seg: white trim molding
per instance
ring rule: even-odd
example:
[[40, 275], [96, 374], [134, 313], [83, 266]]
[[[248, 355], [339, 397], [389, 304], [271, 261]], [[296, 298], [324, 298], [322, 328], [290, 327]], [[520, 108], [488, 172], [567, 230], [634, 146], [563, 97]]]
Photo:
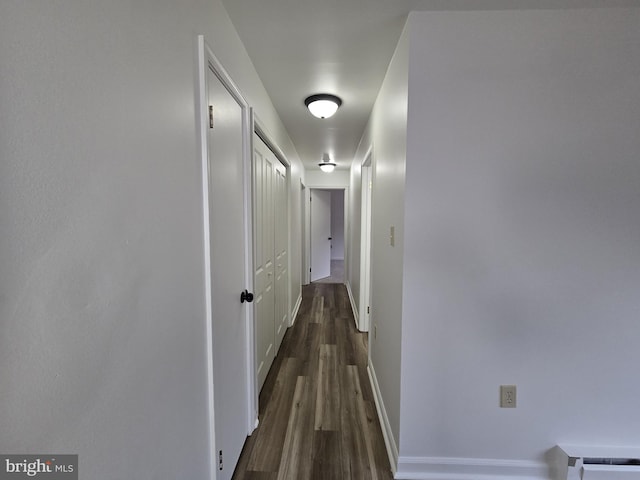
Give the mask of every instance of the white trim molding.
[[359, 316], [358, 312], [357, 305], [354, 298], [351, 287], [350, 282], [347, 280], [345, 284], [348, 294], [350, 302], [351, 305], [356, 328], [359, 330], [358, 326], [359, 324], [358, 320]]
[[373, 365], [370, 362], [367, 368], [371, 386], [373, 391], [375, 404], [383, 435], [392, 471], [395, 475], [397, 469], [398, 461], [398, 450], [386, 411], [381, 393]]
[[291, 314], [291, 321], [289, 326], [292, 327], [294, 324], [302, 302], [302, 296], [301, 292], [298, 296], [296, 303]]
[[512, 460], [465, 458], [435, 457], [415, 457], [401, 456], [398, 460], [398, 467], [394, 478], [400, 480], [545, 480], [549, 480], [549, 465], [543, 462]]
[[[208, 159], [208, 149], [205, 105], [207, 105], [207, 82], [206, 77], [208, 60], [211, 54], [209, 49], [204, 40], [204, 36], [198, 35], [198, 44], [198, 138], [200, 146], [202, 202], [204, 279], [205, 316], [207, 363], [208, 417], [208, 429], [209, 451], [214, 452], [216, 448], [215, 435], [213, 350], [212, 337], [212, 312], [211, 281], [212, 283], [209, 221], [210, 215], [209, 208]], [[215, 456], [211, 454], [209, 461], [209, 480], [216, 479], [217, 468]]]

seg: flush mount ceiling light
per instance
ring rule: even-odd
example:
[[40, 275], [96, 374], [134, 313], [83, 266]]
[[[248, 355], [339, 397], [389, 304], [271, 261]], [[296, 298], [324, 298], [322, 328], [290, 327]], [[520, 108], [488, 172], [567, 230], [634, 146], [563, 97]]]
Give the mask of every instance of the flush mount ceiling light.
[[331, 117], [342, 104], [342, 100], [337, 96], [329, 94], [316, 94], [305, 99], [305, 104], [309, 110], [315, 117], [323, 119]]
[[336, 163], [332, 162], [331, 161], [329, 156], [326, 152], [323, 156], [323, 160], [319, 165], [320, 169], [324, 172], [327, 173], [331, 173], [334, 169], [336, 167]]

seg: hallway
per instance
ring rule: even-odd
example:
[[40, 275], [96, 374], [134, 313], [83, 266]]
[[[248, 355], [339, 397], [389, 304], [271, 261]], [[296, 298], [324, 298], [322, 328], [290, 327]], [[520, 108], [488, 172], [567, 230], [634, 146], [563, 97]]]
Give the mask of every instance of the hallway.
[[288, 330], [260, 395], [260, 426], [247, 440], [233, 478], [239, 480], [321, 479], [326, 480], [369, 479], [388, 480], [392, 476], [367, 372], [367, 335], [357, 331], [345, 286], [340, 284], [311, 284], [303, 287], [303, 301], [294, 326]]

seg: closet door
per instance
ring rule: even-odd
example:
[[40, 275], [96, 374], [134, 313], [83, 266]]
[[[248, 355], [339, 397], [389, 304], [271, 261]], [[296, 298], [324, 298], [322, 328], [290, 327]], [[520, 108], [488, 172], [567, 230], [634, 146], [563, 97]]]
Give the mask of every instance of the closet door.
[[274, 335], [275, 316], [274, 259], [274, 208], [273, 189], [274, 165], [272, 153], [258, 137], [254, 136], [253, 192], [254, 222], [254, 290], [254, 304], [256, 356], [256, 372], [258, 380], [258, 389], [261, 388], [275, 356]]
[[269, 369], [277, 353], [288, 326], [289, 283], [288, 256], [288, 193], [286, 168], [262, 140], [254, 134], [254, 173], [253, 177], [254, 225], [255, 304], [256, 340], [256, 368], [258, 380], [258, 389], [262, 388]]
[[275, 238], [274, 246], [275, 250], [275, 337], [276, 353], [278, 350], [288, 326], [288, 270], [288, 196], [286, 169], [278, 160], [274, 172], [274, 194]]

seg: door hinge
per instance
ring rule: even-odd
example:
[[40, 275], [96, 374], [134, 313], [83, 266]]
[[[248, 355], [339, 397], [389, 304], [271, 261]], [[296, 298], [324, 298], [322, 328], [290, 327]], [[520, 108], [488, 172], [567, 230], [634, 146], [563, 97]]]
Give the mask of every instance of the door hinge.
[[309, 270], [310, 274], [312, 270], [311, 271], [311, 267]]
[[370, 312], [370, 306], [367, 306], [367, 314], [371, 313]]
[[209, 126], [211, 130], [214, 126], [214, 120], [213, 105], [209, 105]]
[[219, 470], [222, 471], [223, 469], [223, 454], [221, 449], [219, 452]]

